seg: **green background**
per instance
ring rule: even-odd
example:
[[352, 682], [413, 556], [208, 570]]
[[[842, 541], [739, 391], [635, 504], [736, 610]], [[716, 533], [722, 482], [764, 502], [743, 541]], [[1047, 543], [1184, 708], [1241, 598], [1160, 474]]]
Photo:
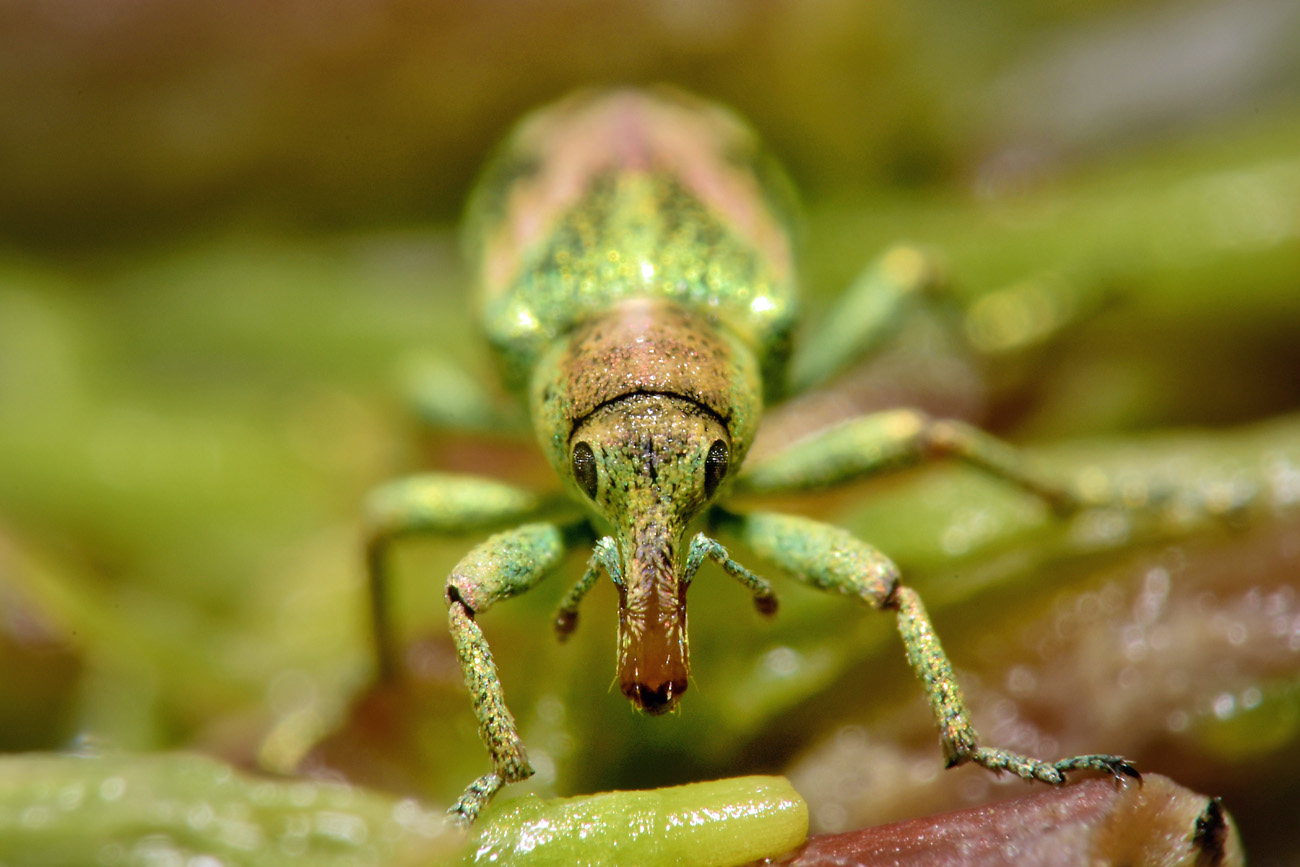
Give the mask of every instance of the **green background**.
[[[404, 410], [404, 394], [452, 364], [492, 390], [491, 364], [476, 340], [453, 226], [478, 165], [518, 114], [579, 85], [670, 82], [732, 105], [764, 134], [806, 197], [803, 254], [811, 320], [872, 255], [899, 239], [926, 244], [945, 258], [961, 314], [922, 323], [879, 361], [836, 382], [836, 401], [805, 404], [772, 420], [772, 436], [789, 438], [848, 412], [906, 402], [977, 420], [1069, 472], [1105, 465], [1134, 490], [1163, 486], [1190, 503], [1243, 501], [1230, 518], [1051, 524], [1032, 502], [957, 467], [931, 469], [788, 506], [853, 527], [900, 561], [929, 603], [989, 743], [1062, 754], [1112, 749], [1227, 803], [1258, 863], [1295, 863], [1300, 717], [1300, 102], [1299, 15], [1291, 3], [856, 3], [665, 3], [169, 2], [45, 4], [32, 0], [0, 9], [0, 750], [192, 750], [287, 771], [326, 729], [343, 728], [307, 758], [373, 786], [446, 803], [487, 765], [442, 627], [441, 580], [472, 540], [411, 544], [397, 556], [401, 621], [422, 678], [412, 694], [368, 693], [358, 518], [365, 491], [389, 477], [427, 467], [484, 473], [546, 487], [551, 482], [529, 442], [428, 434]], [[692, 589], [693, 685], [677, 717], [635, 718], [612, 683], [614, 592], [594, 590], [577, 636], [558, 647], [549, 626], [561, 579], [482, 618], [546, 795], [676, 783], [751, 772], [787, 773], [810, 803], [814, 829], [840, 830], [1022, 792], [967, 768], [940, 775], [937, 743], [888, 621], [781, 583], [782, 615], [760, 623], [741, 590], [708, 569]], [[992, 325], [1011, 342], [982, 360], [951, 344]]]

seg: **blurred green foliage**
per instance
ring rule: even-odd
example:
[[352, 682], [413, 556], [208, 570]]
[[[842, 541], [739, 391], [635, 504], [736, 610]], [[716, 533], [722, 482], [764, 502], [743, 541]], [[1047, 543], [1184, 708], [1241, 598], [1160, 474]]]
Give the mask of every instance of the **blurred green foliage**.
[[[928, 469], [799, 506], [858, 530], [901, 562], [927, 599], [990, 741], [1063, 753], [1113, 748], [1202, 791], [1226, 795], [1251, 851], [1280, 859], [1300, 845], [1283, 811], [1300, 793], [1286, 771], [1300, 756], [1300, 493], [1300, 104], [1290, 4], [996, 4], [974, 19], [944, 4], [531, 4], [493, 10], [477, 4], [179, 5], [143, 4], [11, 5], [0, 20], [0, 245], [0, 749], [59, 750], [85, 736], [144, 754], [184, 747], [285, 769], [322, 733], [342, 726], [315, 758], [327, 766], [369, 766], [367, 782], [446, 803], [486, 763], [442, 633], [439, 585], [469, 539], [411, 544], [397, 555], [404, 628], [425, 671], [418, 696], [368, 694], [357, 520], [365, 490], [399, 473], [432, 466], [550, 484], [529, 443], [421, 434], [402, 409], [401, 382], [414, 370], [449, 359], [494, 389], [490, 363], [475, 339], [452, 223], [475, 166], [516, 113], [579, 84], [668, 80], [734, 104], [769, 138], [809, 196], [804, 253], [812, 319], [872, 254], [898, 239], [930, 245], [945, 258], [963, 314], [956, 323], [989, 357], [932, 348], [930, 331], [835, 385], [837, 409], [804, 402], [772, 416], [773, 437], [791, 436], [840, 412], [906, 400], [977, 419], [1069, 473], [1108, 467], [1134, 491], [1164, 490], [1168, 502], [1144, 523], [1101, 514], [1058, 526], [1016, 494], [954, 466]], [[746, 772], [789, 772], [826, 831], [961, 804], [998, 793], [963, 770], [937, 776], [939, 752], [889, 622], [784, 585], [776, 623], [750, 622], [742, 592], [705, 574], [692, 591], [694, 686], [679, 717], [640, 719], [610, 690], [613, 593], [597, 587], [575, 639], [558, 648], [548, 627], [563, 581], [494, 610], [483, 622], [540, 774], [533, 789], [547, 794], [672, 784]], [[826, 772], [865, 744], [859, 776], [832, 795]], [[36, 760], [0, 771], [5, 783], [63, 773]], [[842, 794], [881, 781], [876, 801]]]
[[156, 863], [280, 865], [306, 862], [323, 865], [387, 864], [410, 865], [450, 862], [465, 847], [462, 836], [446, 826], [442, 817], [409, 799], [401, 800], [339, 784], [260, 780], [240, 774], [221, 762], [199, 756], [158, 754], [146, 756], [29, 756], [0, 758], [0, 847], [6, 862], [34, 867], [77, 864], [123, 865]]

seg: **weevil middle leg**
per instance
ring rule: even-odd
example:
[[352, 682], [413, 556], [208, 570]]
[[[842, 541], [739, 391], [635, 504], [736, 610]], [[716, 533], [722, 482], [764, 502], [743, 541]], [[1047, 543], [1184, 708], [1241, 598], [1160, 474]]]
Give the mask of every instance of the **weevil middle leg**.
[[974, 426], [956, 420], [934, 419], [919, 410], [899, 409], [866, 415], [827, 429], [748, 466], [737, 479], [736, 492], [762, 494], [806, 491], [836, 485], [871, 475], [912, 466], [934, 458], [953, 457], [1011, 483], [1044, 500], [1057, 514], [1069, 514], [1085, 504], [1080, 493], [1045, 474], [1025, 453]]
[[973, 762], [994, 771], [1009, 770], [1024, 779], [1035, 779], [1054, 784], [1063, 782], [1066, 771], [1088, 769], [1139, 778], [1138, 772], [1121, 757], [1113, 755], [1083, 755], [1049, 762], [1005, 750], [980, 746], [952, 669], [917, 593], [899, 582], [899, 570], [887, 557], [846, 530], [806, 518], [763, 512], [736, 514], [715, 508], [712, 518], [717, 529], [739, 540], [758, 557], [781, 568], [800, 581], [821, 590], [854, 598], [877, 610], [894, 610], [909, 664], [922, 683], [940, 734], [947, 766]]
[[388, 555], [394, 541], [413, 535], [448, 536], [503, 528], [543, 514], [549, 505], [534, 493], [491, 479], [443, 473], [428, 473], [398, 479], [375, 490], [368, 499], [365, 515], [365, 550], [370, 602], [371, 627], [379, 678], [390, 681], [398, 671], [390, 614]]
[[[953, 300], [942, 258], [921, 247], [900, 243], [872, 260], [836, 299], [808, 340], [802, 341], [790, 362], [787, 393], [797, 395], [818, 387], [853, 364], [869, 356], [903, 328], [910, 317], [941, 300]], [[978, 354], [1001, 355], [1039, 343], [1095, 309], [1105, 300], [1099, 292], [1082, 299], [1077, 284], [1050, 273], [1037, 275], [983, 295], [974, 305], [960, 313], [969, 349]]]
[[[1005, 480], [1044, 500], [1057, 514], [1067, 515], [1086, 505], [1102, 505], [1098, 502], [1087, 502], [1079, 490], [1050, 477], [1022, 451], [961, 420], [934, 418], [919, 410], [904, 408], [875, 413], [846, 421], [748, 465], [735, 482], [735, 494], [795, 493], [826, 487], [944, 457], [953, 457]], [[814, 336], [791, 361], [790, 386], [795, 395], [821, 383], [886, 342], [925, 299], [944, 287], [942, 268], [932, 255], [917, 247], [902, 245], [892, 248], [869, 264], [839, 299]]]

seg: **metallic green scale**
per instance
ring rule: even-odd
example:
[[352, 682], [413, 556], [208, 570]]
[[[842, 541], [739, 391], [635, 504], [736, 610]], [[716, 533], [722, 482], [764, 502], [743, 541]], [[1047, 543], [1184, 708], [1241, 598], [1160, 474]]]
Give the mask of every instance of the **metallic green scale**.
[[[511, 189], [546, 182], [539, 144], [517, 133], [486, 170], [467, 212], [465, 237], [468, 254], [480, 264], [480, 309], [486, 335], [501, 357], [507, 383], [520, 390], [547, 344], [586, 317], [630, 297], [665, 298], [708, 313], [749, 343], [763, 365], [765, 382], [771, 390], [780, 385], [798, 312], [788, 241], [792, 232], [793, 196], [782, 173], [751, 132], [728, 115], [717, 115], [715, 170], [752, 182], [744, 194], [754, 219], [787, 246], [777, 256], [737, 232], [669, 167], [654, 164], [632, 169], [609, 166], [587, 179], [581, 194], [555, 214], [539, 207], [536, 222], [553, 221], [521, 250], [510, 249], [509, 255], [519, 257], [507, 280], [493, 280], [489, 263], [502, 257], [491, 242], [511, 217]], [[581, 98], [540, 116], [542, 120], [581, 104]], [[564, 128], [553, 131], [544, 144], [566, 137]], [[686, 101], [679, 108], [690, 112], [703, 105]], [[580, 148], [584, 142], [563, 142], [563, 147]]]
[[575, 322], [628, 298], [657, 297], [710, 313], [748, 342], [756, 356], [765, 361], [765, 381], [778, 382], [787, 359], [795, 309], [794, 287], [780, 282], [769, 262], [732, 233], [672, 176], [656, 174], [605, 175], [595, 180], [587, 196], [558, 223], [551, 238], [526, 265], [511, 293], [493, 303], [485, 315], [486, 332], [506, 361], [512, 382], [531, 369], [548, 341], [568, 331]]
[[[1088, 755], [1048, 762], [979, 744], [951, 669], [919, 598], [886, 555], [841, 528], [786, 514], [724, 510], [721, 501], [754, 493], [789, 493], [826, 487], [946, 455], [968, 462], [1067, 513], [1088, 504], [1078, 492], [1041, 474], [1015, 449], [966, 424], [899, 409], [851, 420], [744, 468], [765, 403], [783, 395], [795, 305], [789, 198], [783, 181], [747, 127], [718, 107], [674, 93], [617, 92], [579, 95], [522, 121], [483, 180], [470, 208], [467, 245], [478, 266], [483, 322], [509, 385], [528, 401], [534, 436], [570, 495], [566, 507], [495, 481], [435, 474], [399, 480], [375, 493], [368, 514], [368, 564], [381, 677], [400, 674], [387, 619], [386, 548], [403, 535], [503, 529], [470, 551], [445, 582], [449, 624], [492, 769], [469, 786], [451, 812], [469, 823], [500, 788], [533, 774], [476, 615], [543, 580], [575, 546], [592, 546], [587, 569], [562, 602], [555, 624], [562, 637], [575, 627], [582, 598], [604, 573], [620, 593], [617, 660], [620, 689], [638, 710], [655, 715], [673, 709], [690, 683], [685, 594], [706, 559], [747, 587], [760, 613], [776, 612], [771, 585], [732, 557], [713, 533], [738, 542], [756, 558], [813, 587], [895, 613], [906, 654], [929, 700], [948, 765], [970, 762], [1059, 785], [1069, 770], [1087, 769], [1138, 776], [1118, 755]], [[805, 350], [788, 361], [794, 390], [816, 385], [883, 342], [936, 273], [923, 254], [900, 247], [867, 268]], [[447, 418], [483, 418], [485, 413], [451, 408]]]

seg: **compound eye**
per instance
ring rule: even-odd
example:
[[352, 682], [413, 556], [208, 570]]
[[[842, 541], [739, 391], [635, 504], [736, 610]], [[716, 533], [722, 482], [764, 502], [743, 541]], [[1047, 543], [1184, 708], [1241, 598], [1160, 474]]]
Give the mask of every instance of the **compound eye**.
[[707, 454], [705, 462], [705, 495], [706, 499], [712, 498], [718, 487], [725, 477], [729, 467], [729, 450], [727, 444], [721, 440], [715, 440], [711, 446]]
[[571, 463], [573, 475], [580, 488], [593, 500], [597, 496], [598, 478], [596, 462], [594, 454], [589, 444], [584, 441], [576, 444], [573, 450]]

